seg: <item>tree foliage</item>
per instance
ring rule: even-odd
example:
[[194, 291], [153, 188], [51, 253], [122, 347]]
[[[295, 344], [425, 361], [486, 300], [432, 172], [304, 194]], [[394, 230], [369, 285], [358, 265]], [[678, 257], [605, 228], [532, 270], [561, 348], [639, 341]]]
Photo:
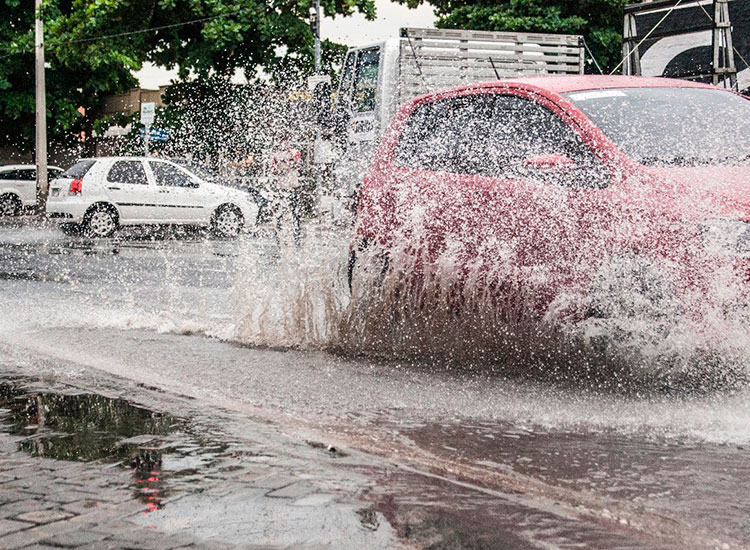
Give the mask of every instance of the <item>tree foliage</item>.
[[[45, 0], [42, 11], [45, 26], [46, 72], [49, 134], [54, 138], [89, 128], [104, 95], [126, 91], [138, 83], [132, 75], [146, 60], [170, 68], [178, 67], [181, 78], [229, 78], [239, 70], [251, 79], [264, 74], [278, 81], [301, 77], [313, 71], [313, 34], [309, 24], [311, 0]], [[34, 120], [34, 9], [31, 0], [0, 0], [3, 17], [0, 21], [0, 127], [0, 146], [10, 145], [25, 149], [33, 148]], [[371, 19], [375, 16], [374, 0], [322, 0], [323, 13], [329, 17], [344, 16], [359, 10]], [[323, 42], [323, 65], [330, 70], [342, 53], [340, 45]], [[85, 108], [87, 118], [79, 112], [79, 107]]]
[[[620, 60], [624, 4], [631, 0], [398, 0], [411, 7], [416, 7], [426, 1], [435, 7], [438, 27], [497, 31], [512, 31], [578, 34], [583, 35], [597, 60], [605, 71], [613, 70]], [[586, 71], [594, 73], [595, 67], [589, 66]]]

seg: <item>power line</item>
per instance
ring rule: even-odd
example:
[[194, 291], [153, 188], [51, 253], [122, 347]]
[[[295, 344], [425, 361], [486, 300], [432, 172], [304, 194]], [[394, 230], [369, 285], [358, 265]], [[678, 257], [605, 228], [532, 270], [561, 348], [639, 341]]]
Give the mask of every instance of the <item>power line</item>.
[[584, 37], [581, 37], [583, 44], [591, 59], [595, 65], [600, 74], [604, 74], [602, 69], [590, 49]]
[[[235, 15], [245, 10], [247, 8], [240, 8], [234, 11], [215, 15], [183, 22], [137, 30], [79, 39], [63, 40], [52, 40], [44, 42], [47, 45], [57, 45], [78, 43], [93, 42], [100, 40], [136, 35], [185, 26], [209, 21], [224, 17]], [[0, 57], [2, 59], [15, 55], [34, 52], [32, 48], [6, 54]]]

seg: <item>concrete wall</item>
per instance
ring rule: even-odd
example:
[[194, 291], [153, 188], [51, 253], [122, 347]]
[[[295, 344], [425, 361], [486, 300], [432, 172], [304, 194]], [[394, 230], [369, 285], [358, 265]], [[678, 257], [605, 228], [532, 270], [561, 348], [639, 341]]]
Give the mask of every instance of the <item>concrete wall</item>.
[[140, 112], [141, 104], [145, 102], [154, 102], [158, 108], [164, 106], [162, 99], [166, 86], [162, 86], [157, 90], [132, 89], [126, 93], [105, 97], [102, 109], [102, 114], [107, 115], [120, 113], [129, 114]]
[[[65, 144], [50, 143], [49, 147], [48, 156], [48, 164], [51, 165], [66, 168], [70, 166], [83, 156], [83, 146], [77, 143]], [[16, 148], [0, 148], [0, 165], [17, 164], [34, 164], [33, 152], [20, 153]]]
[[25, 153], [21, 153], [18, 149], [11, 147], [0, 147], [0, 165], [17, 164], [29, 164], [33, 159], [31, 152]]

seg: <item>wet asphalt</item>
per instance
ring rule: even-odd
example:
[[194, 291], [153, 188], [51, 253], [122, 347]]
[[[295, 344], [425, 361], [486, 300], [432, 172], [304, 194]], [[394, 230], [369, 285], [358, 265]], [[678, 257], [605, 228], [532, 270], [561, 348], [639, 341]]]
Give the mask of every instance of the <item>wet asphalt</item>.
[[[199, 486], [216, 473], [200, 453], [260, 441], [281, 476], [315, 480], [315, 489], [291, 495], [295, 501], [318, 492], [337, 505], [334, 513], [322, 517], [260, 499], [263, 487], [229, 485], [209, 498], [168, 473], [164, 481], [180, 498], [149, 511], [147, 523], [160, 533], [189, 533], [198, 540], [220, 540], [233, 545], [352, 547], [341, 539], [370, 530], [358, 547], [480, 548], [750, 548], [750, 400], [746, 387], [733, 387], [703, 395], [600, 392], [595, 387], [509, 377], [501, 372], [469, 372], [435, 362], [346, 356], [321, 350], [260, 347], [236, 337], [236, 300], [240, 270], [250, 250], [263, 269], [272, 270], [279, 257], [273, 236], [263, 230], [236, 243], [210, 239], [201, 233], [169, 234], [133, 231], [115, 240], [99, 241], [64, 237], [51, 227], [5, 224], [0, 229], [0, 358], [7, 396], [18, 402], [35, 383], [51, 396], [71, 391], [114, 396], [121, 407], [135, 407], [153, 423], [141, 430], [161, 438], [167, 462], [187, 465]], [[87, 462], [126, 462], [141, 451], [135, 421], [129, 421], [127, 434], [104, 422], [99, 440], [126, 441], [117, 447], [126, 457], [77, 451]], [[50, 442], [13, 425], [13, 410], [2, 404], [4, 429], [20, 453], [41, 459], [38, 449], [63, 449], [75, 436]], [[213, 442], [201, 441], [195, 434], [215, 430]], [[170, 418], [162, 434], [154, 419]]]

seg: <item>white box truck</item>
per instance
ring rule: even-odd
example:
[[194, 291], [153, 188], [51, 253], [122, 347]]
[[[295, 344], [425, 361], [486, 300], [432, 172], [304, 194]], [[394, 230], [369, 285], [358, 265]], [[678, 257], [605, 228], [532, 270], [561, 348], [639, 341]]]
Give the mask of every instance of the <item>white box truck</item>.
[[[582, 37], [573, 35], [440, 29], [402, 28], [399, 37], [348, 50], [328, 125], [336, 143], [337, 158], [335, 162], [336, 188], [344, 195], [353, 194], [370, 162], [379, 139], [400, 106], [405, 102], [419, 95], [456, 86], [511, 77], [552, 74], [582, 74], [584, 69], [584, 49]], [[326, 162], [331, 158], [321, 153], [316, 160]], [[316, 146], [316, 154], [329, 148]]]

